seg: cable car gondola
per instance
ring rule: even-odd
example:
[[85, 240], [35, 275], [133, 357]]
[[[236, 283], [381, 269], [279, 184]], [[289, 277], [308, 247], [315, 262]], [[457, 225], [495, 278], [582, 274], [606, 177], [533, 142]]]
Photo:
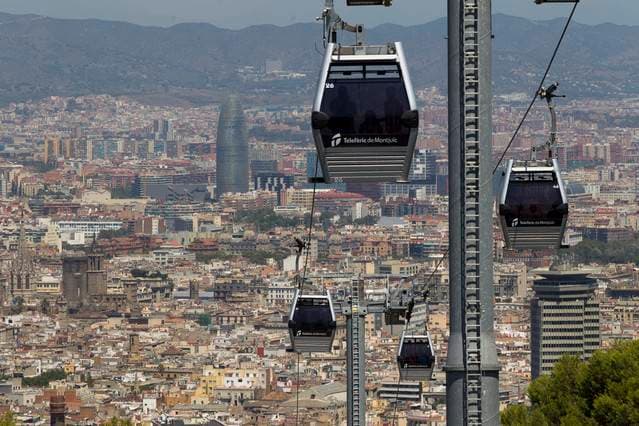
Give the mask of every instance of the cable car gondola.
[[520, 250], [531, 249], [560, 248], [562, 243], [568, 216], [568, 202], [556, 159], [540, 161], [519, 161], [509, 160], [499, 201], [500, 222], [503, 232], [507, 248]]
[[343, 46], [330, 42], [327, 47], [312, 114], [313, 134], [325, 182], [337, 180], [348, 181], [407, 182], [418, 131], [419, 115], [405, 57], [400, 42], [379, 46], [362, 45], [352, 46]]
[[410, 316], [414, 305], [414, 301], [407, 289], [397, 289], [388, 292], [385, 313], [385, 325], [403, 325], [410, 320]]
[[297, 289], [293, 302], [289, 318], [288, 325], [292, 348], [293, 352], [330, 352], [336, 331], [336, 325], [335, 314], [329, 292], [324, 295], [303, 295]]
[[415, 335], [404, 332], [401, 338], [397, 358], [400, 376], [400, 380], [417, 381], [431, 380], [436, 358], [431, 339], [429, 334], [421, 335]]

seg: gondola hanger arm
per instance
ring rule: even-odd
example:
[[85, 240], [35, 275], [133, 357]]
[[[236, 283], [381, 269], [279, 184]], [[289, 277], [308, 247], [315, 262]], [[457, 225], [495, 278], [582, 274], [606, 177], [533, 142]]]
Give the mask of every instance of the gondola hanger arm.
[[[334, 0], [325, 0], [324, 8], [320, 17], [315, 19], [319, 21], [323, 21], [324, 25], [324, 42], [326, 43], [328, 36], [328, 42], [337, 43], [337, 32], [338, 30], [350, 32], [356, 34], [356, 44], [359, 45], [363, 43], [363, 26], [350, 24], [343, 20], [335, 10], [334, 5]], [[369, 1], [369, 4], [377, 4], [375, 3]], [[385, 2], [389, 0], [381, 0]], [[349, 6], [351, 5], [349, 1]]]

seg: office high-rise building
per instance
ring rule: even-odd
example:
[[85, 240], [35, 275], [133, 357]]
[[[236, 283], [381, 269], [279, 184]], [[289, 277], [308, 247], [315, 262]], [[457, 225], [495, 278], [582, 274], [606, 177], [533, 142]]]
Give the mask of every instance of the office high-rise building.
[[63, 144], [62, 140], [58, 137], [46, 137], [44, 141], [43, 160], [44, 163], [47, 164], [55, 162], [58, 158], [63, 156]]
[[249, 192], [249, 148], [244, 114], [238, 98], [231, 95], [222, 106], [220, 112], [217, 137], [217, 152], [216, 161], [217, 165], [216, 180], [218, 197], [225, 193], [238, 193]]
[[432, 151], [425, 149], [419, 149], [415, 151], [412, 162], [409, 179], [411, 183], [428, 184], [433, 185], [436, 183], [437, 167], [437, 155]]
[[0, 199], [3, 199], [8, 198], [11, 191], [10, 180], [9, 175], [8, 173], [1, 170], [0, 171]]
[[277, 160], [265, 160], [257, 159], [255, 160], [251, 160], [250, 164], [251, 174], [252, 178], [262, 174], [278, 173], [278, 167]]
[[589, 359], [600, 344], [599, 317], [599, 305], [594, 296], [594, 292], [597, 287], [596, 280], [588, 277], [588, 273], [576, 271], [546, 271], [538, 274], [543, 277], [535, 281], [533, 286], [534, 296], [531, 301], [531, 366], [533, 379], [551, 372], [554, 365], [563, 355], [574, 355], [584, 359]]
[[253, 181], [255, 190], [263, 190], [277, 193], [277, 200], [278, 206], [283, 204], [286, 190], [294, 187], [294, 183], [295, 179], [293, 175], [287, 175], [279, 173], [264, 173], [254, 177]]
[[412, 198], [437, 194], [437, 155], [430, 150], [422, 149], [414, 151], [409, 177], [409, 183], [402, 183], [388, 182], [383, 184], [383, 197], [389, 197]]
[[171, 140], [173, 131], [172, 123], [168, 120], [164, 119], [154, 119], [153, 122], [152, 129], [156, 140]]
[[294, 180], [295, 180], [293, 175], [287, 175], [279, 173], [264, 173], [254, 177], [254, 186], [256, 190], [259, 190], [275, 192], [285, 191], [286, 189], [294, 187]]
[[306, 153], [306, 164], [307, 176], [310, 178], [323, 178], [323, 173], [322, 168], [318, 160], [318, 153], [314, 150]]
[[[306, 153], [306, 165], [307, 175], [308, 181], [301, 186], [304, 188], [313, 188], [313, 183], [311, 183], [310, 179], [315, 177], [319, 178], [323, 178], [323, 172], [320, 164], [317, 162], [317, 176], [315, 176], [315, 167], [317, 160], [317, 153], [315, 149]], [[316, 189], [334, 189], [340, 191], [346, 191], [346, 182], [334, 182], [330, 184], [320, 183], [315, 184]]]

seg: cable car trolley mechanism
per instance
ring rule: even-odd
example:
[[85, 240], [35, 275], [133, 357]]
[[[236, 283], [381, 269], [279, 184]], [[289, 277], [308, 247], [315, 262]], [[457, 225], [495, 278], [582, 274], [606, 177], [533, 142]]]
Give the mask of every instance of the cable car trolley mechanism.
[[378, 46], [366, 45], [344, 46], [328, 42], [312, 114], [313, 134], [325, 182], [338, 180], [347, 181], [407, 182], [417, 137], [419, 120], [419, 115], [407, 64], [401, 43], [397, 42]]
[[331, 350], [336, 331], [336, 325], [335, 312], [333, 308], [331, 297], [329, 292], [323, 295], [303, 295], [299, 289], [295, 294], [289, 317], [288, 325], [291, 343], [292, 352], [330, 352]]

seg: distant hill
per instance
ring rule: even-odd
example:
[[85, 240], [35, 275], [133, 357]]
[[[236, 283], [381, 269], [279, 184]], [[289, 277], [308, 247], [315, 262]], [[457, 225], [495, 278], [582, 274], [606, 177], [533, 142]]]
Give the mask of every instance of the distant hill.
[[[308, 73], [309, 78], [284, 89], [310, 94], [321, 59], [315, 46], [320, 44], [321, 27], [317, 24], [299, 24], [283, 27], [264, 25], [238, 30], [228, 30], [205, 24], [181, 24], [168, 28], [148, 27], [119, 22], [55, 19], [31, 15], [0, 14], [0, 103], [57, 95], [157, 93], [170, 88], [249, 91], [257, 88], [272, 90], [267, 84], [262, 87], [242, 83], [235, 70], [243, 66], [263, 67], [266, 60], [281, 60], [286, 69]], [[550, 77], [562, 81], [564, 92], [571, 96], [605, 97], [639, 95], [639, 28], [607, 24], [594, 26], [573, 24]], [[496, 14], [494, 25], [495, 42], [494, 63], [495, 93], [530, 92], [542, 73], [563, 25], [563, 20], [537, 22]], [[416, 86], [446, 86], [446, 64], [445, 20], [441, 19], [424, 25], [413, 26], [381, 25], [369, 31], [365, 38], [370, 42], [403, 40]]]

